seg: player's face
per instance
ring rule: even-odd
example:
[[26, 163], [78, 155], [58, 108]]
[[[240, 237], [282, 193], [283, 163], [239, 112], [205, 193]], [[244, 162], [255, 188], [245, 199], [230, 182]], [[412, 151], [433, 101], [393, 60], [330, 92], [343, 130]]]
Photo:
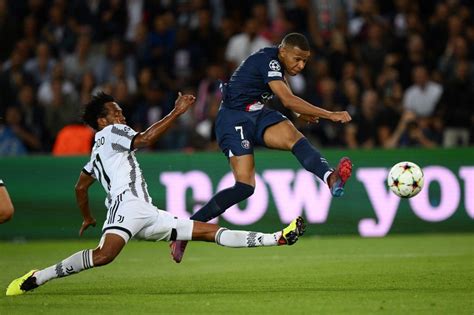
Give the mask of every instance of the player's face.
[[107, 110], [107, 115], [105, 118], [107, 122], [107, 124], [126, 124], [126, 120], [124, 116], [123, 115], [122, 110], [119, 105], [115, 102], [110, 102], [105, 104], [105, 106]]
[[310, 52], [303, 50], [298, 47], [282, 47], [281, 52], [281, 58], [287, 73], [292, 76], [296, 75], [301, 72], [304, 68], [310, 55]]

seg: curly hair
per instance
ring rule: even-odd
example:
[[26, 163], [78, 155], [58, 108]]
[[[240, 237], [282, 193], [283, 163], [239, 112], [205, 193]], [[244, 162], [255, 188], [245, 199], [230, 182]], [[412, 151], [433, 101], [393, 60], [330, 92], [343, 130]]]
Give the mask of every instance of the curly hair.
[[109, 102], [113, 102], [115, 101], [114, 97], [105, 93], [101, 91], [94, 95], [93, 94], [91, 101], [85, 104], [85, 109], [82, 117], [84, 122], [88, 125], [92, 127], [93, 129], [98, 130], [98, 126], [97, 119], [107, 116], [107, 110], [104, 105]]

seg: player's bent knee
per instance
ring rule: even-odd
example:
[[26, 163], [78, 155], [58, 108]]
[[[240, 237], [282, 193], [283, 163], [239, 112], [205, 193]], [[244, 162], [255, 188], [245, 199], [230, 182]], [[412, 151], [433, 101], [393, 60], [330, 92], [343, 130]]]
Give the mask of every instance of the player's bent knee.
[[255, 186], [250, 185], [240, 182], [236, 182], [235, 186], [234, 186], [235, 188], [244, 198], [245, 199], [249, 197], [253, 194], [255, 190]]
[[296, 134], [292, 135], [292, 137], [287, 141], [288, 149], [291, 150], [295, 144], [303, 138], [304, 138], [304, 135], [298, 131]]

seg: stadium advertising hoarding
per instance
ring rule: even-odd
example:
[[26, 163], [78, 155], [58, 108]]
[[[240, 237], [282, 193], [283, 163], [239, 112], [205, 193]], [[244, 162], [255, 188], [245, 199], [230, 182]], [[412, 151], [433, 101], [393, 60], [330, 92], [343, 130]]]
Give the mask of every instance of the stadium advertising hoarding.
[[[297, 216], [302, 215], [306, 218], [308, 223], [322, 224], [327, 222], [332, 200], [331, 195], [325, 184], [320, 181], [316, 182], [311, 174], [304, 170], [278, 169], [270, 169], [256, 175], [256, 189], [254, 194], [243, 207], [236, 205], [228, 209], [222, 216], [226, 221], [235, 225], [252, 225], [263, 219], [269, 210], [270, 199], [273, 199], [274, 208], [282, 223], [288, 223]], [[464, 195], [464, 203], [467, 214], [470, 219], [474, 219], [474, 167], [464, 166], [459, 168], [458, 177], [465, 182], [463, 194], [457, 176], [449, 169], [442, 166], [433, 165], [423, 168], [425, 176], [425, 185], [439, 184], [439, 200], [436, 205], [432, 204], [429, 188], [422, 190], [419, 195], [408, 200], [409, 206], [417, 218], [426, 222], [441, 222], [450, 218], [459, 208], [461, 204], [461, 195]], [[370, 202], [365, 204], [374, 211], [374, 218], [362, 218], [358, 225], [358, 231], [361, 236], [385, 236], [393, 225], [396, 214], [400, 206], [401, 199], [387, 190], [386, 180], [389, 169], [384, 168], [362, 167], [355, 170], [355, 177], [363, 186]], [[199, 170], [195, 170], [187, 172], [163, 172], [160, 176], [160, 180], [166, 189], [166, 209], [178, 216], [188, 216], [186, 201], [186, 192], [189, 188], [193, 193], [196, 204], [193, 208], [196, 212], [201, 205], [211, 198], [213, 194], [211, 177]], [[233, 185], [234, 181], [232, 174], [228, 173], [218, 181], [217, 192]]]
[[[332, 198], [325, 185], [299, 166], [298, 162], [290, 153], [274, 151], [257, 151], [256, 156], [257, 186], [254, 195], [246, 201], [230, 208], [222, 216], [213, 221], [234, 228], [272, 231], [302, 214], [309, 224], [308, 233], [316, 235], [333, 234], [356, 234], [369, 237], [380, 237], [392, 233], [443, 232], [463, 232], [474, 231], [474, 149], [436, 150], [419, 150], [324, 151], [329, 160], [336, 162], [340, 156], [350, 155], [354, 163], [354, 173], [343, 198]], [[78, 174], [87, 158], [28, 157], [30, 158], [1, 158], [1, 173], [8, 186], [17, 210], [13, 221], [0, 227], [0, 238], [33, 238], [76, 237], [81, 218], [74, 201], [74, 185]], [[138, 159], [148, 183], [150, 193], [156, 205], [179, 216], [188, 216], [208, 201], [215, 192], [233, 185], [233, 178], [225, 159], [220, 153], [179, 154], [175, 153], [139, 154]], [[422, 166], [425, 177], [425, 188], [413, 199], [400, 199], [386, 188], [386, 177], [391, 166], [402, 160], [411, 160]], [[94, 185], [91, 195], [92, 207], [99, 224], [105, 219], [104, 194], [100, 185]], [[100, 229], [88, 232], [90, 236], [98, 236]]]

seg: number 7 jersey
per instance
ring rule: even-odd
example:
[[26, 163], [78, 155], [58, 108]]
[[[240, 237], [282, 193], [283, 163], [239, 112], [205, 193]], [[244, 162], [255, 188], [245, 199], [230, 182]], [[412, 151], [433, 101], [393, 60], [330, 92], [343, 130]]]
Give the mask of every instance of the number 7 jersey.
[[131, 149], [133, 139], [138, 133], [128, 126], [121, 124], [114, 124], [106, 127], [99, 131], [95, 135], [95, 143], [92, 150], [90, 161], [84, 166], [83, 171], [92, 176], [100, 182], [107, 194], [105, 202], [106, 206], [109, 207], [113, 199], [123, 192], [129, 190], [136, 197], [152, 204], [152, 200], [148, 192], [146, 183], [141, 170], [135, 156], [135, 152]]

